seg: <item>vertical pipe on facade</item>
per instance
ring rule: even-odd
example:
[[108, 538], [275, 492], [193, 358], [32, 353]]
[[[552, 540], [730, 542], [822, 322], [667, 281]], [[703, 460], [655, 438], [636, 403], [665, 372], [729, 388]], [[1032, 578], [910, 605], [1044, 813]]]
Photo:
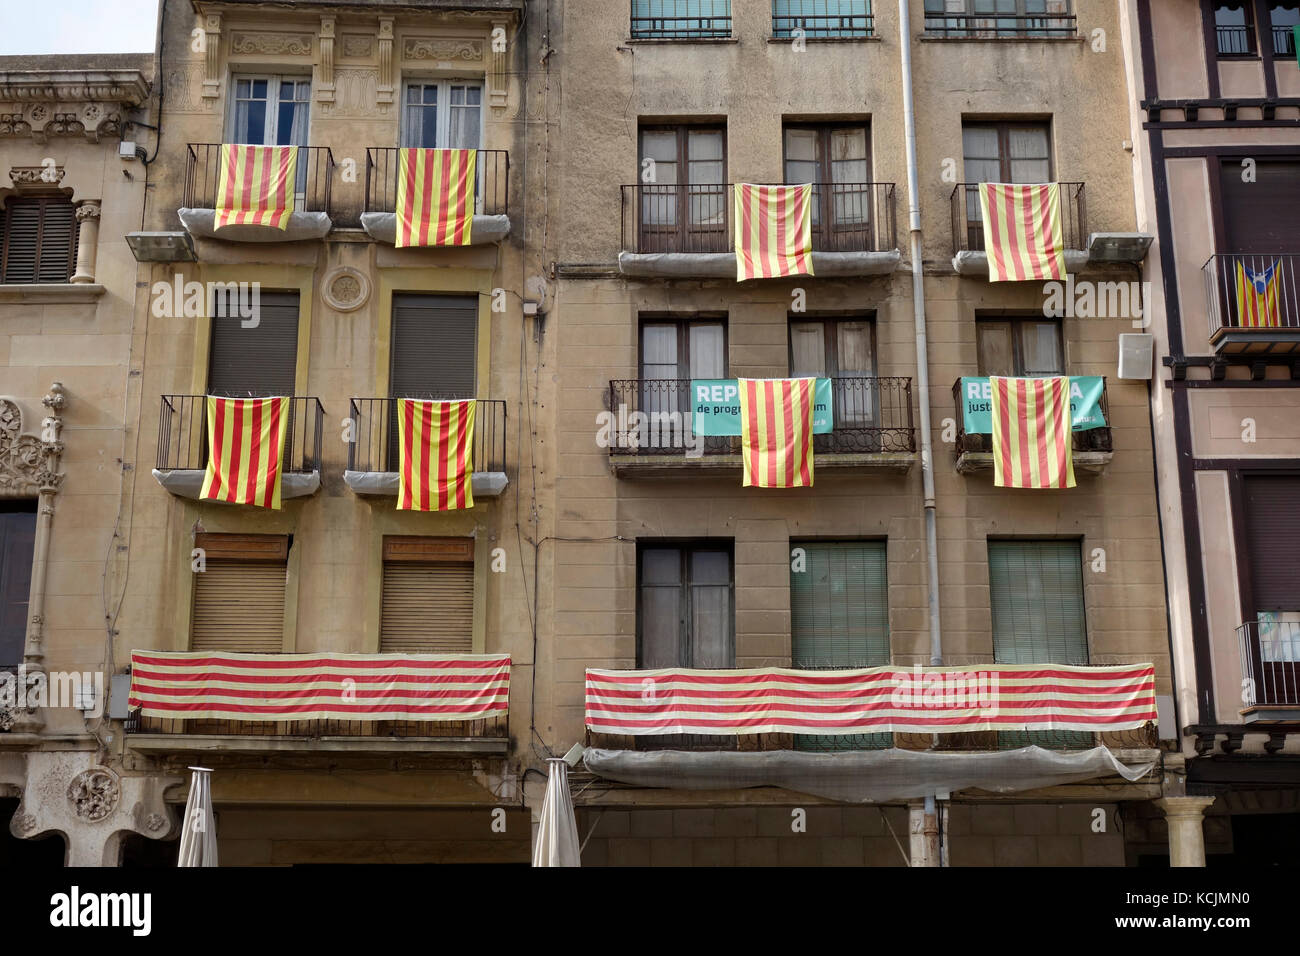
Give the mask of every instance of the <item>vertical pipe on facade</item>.
[[908, 0], [899, 0], [899, 29], [908, 189], [911, 267], [915, 330], [918, 397], [919, 402], [927, 571], [927, 588], [930, 628], [930, 664], [942, 664], [938, 572], [936, 509], [931, 432], [931, 418], [924, 292], [922, 235], [919, 202], [918, 174], [910, 47], [910, 12]]

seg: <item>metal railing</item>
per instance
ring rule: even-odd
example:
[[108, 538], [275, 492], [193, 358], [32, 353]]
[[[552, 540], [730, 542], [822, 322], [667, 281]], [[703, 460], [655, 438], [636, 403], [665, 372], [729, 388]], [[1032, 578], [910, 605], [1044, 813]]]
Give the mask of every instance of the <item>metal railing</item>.
[[632, 0], [630, 18], [631, 38], [636, 39], [709, 39], [730, 38], [732, 29], [731, 0]]
[[126, 734], [148, 734], [257, 737], [286, 736], [309, 738], [332, 737], [383, 738], [440, 737], [506, 737], [508, 729], [508, 718], [503, 716], [467, 721], [317, 720], [293, 721], [253, 721], [146, 717], [136, 710], [123, 722]]
[[[298, 151], [295, 211], [331, 213], [331, 191], [335, 164], [329, 147], [299, 147]], [[215, 208], [219, 183], [221, 144], [205, 143], [189, 143], [187, 147], [187, 155], [182, 205], [187, 208]]]
[[[206, 468], [208, 457], [208, 432], [206, 395], [162, 395], [161, 400], [156, 468], [161, 471], [178, 470], [200, 470]], [[295, 396], [289, 400], [289, 415], [285, 434], [282, 473], [309, 473], [320, 470], [324, 408], [318, 398]]]
[[798, 30], [804, 38], [819, 39], [856, 38], [871, 36], [874, 32], [874, 18], [871, 12], [870, 0], [852, 0], [828, 4], [825, 0], [772, 0], [772, 29], [774, 38], [787, 39], [793, 38]]
[[1025, 39], [1046, 38], [1065, 38], [1077, 36], [1076, 17], [1072, 14], [1064, 13], [1048, 15], [952, 14], [927, 13], [925, 17], [925, 36], [960, 39], [1017, 38]]
[[[622, 238], [624, 251], [638, 253], [725, 253], [734, 250], [733, 204], [733, 184], [639, 184], [622, 186]], [[813, 183], [812, 246], [815, 252], [874, 252], [894, 250], [897, 245], [893, 183]]]
[[[983, 224], [979, 193], [979, 183], [961, 183], [956, 185], [950, 197], [952, 230], [954, 251], [985, 251]], [[1062, 237], [1067, 249], [1080, 250], [1087, 248], [1087, 228], [1085, 184], [1081, 182], [1060, 182], [1061, 200]]]
[[1296, 54], [1296, 39], [1292, 26], [1272, 26], [1271, 30], [1274, 56], [1294, 58]]
[[[397, 399], [391, 398], [352, 398], [350, 402], [350, 416], [355, 425], [355, 440], [349, 444], [348, 471], [388, 473], [398, 471], [400, 456], [396, 416]], [[476, 401], [472, 465], [473, 472], [506, 472], [506, 402], [502, 400], [480, 400]], [[442, 400], [449, 396], [427, 394], [410, 397], [427, 400]]]
[[1252, 26], [1246, 25], [1216, 25], [1215, 29], [1216, 37], [1216, 51], [1219, 56], [1234, 56], [1249, 55], [1254, 53], [1254, 31]]
[[[690, 430], [690, 379], [611, 380], [607, 400], [616, 423], [609, 447], [610, 455], [687, 455], [689, 448], [702, 446], [704, 456], [740, 454], [740, 438], [732, 436], [695, 436]], [[834, 424], [832, 432], [814, 435], [814, 453], [852, 453], [915, 452], [915, 435], [910, 377], [841, 377], [832, 379]], [[640, 417], [632, 420], [633, 413], [644, 413], [644, 428]]]
[[1300, 706], [1300, 622], [1249, 622], [1238, 626], [1237, 631], [1244, 686], [1243, 702], [1247, 707]]
[[[1098, 405], [1107, 423], [1105, 427], [1072, 431], [1072, 448], [1074, 453], [1087, 452], [1113, 452], [1113, 440], [1105, 379], [1103, 379], [1102, 393]], [[959, 455], [966, 452], [992, 453], [992, 434], [965, 433], [962, 411], [961, 379], [953, 385], [953, 393], [958, 431], [956, 449]]]
[[1300, 255], [1262, 255], [1216, 254], [1208, 259], [1202, 268], [1206, 283], [1209, 330], [1212, 337], [1222, 329], [1300, 329]]
[[[475, 215], [508, 215], [510, 163], [508, 151], [479, 149], [476, 161]], [[366, 153], [365, 211], [393, 213], [396, 208], [399, 148], [395, 147], [368, 147]]]

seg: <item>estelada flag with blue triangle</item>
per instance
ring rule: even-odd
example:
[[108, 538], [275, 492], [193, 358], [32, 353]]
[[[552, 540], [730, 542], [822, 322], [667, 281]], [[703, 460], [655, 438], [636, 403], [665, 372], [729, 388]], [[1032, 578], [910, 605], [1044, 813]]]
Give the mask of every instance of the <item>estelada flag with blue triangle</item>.
[[1236, 293], [1238, 326], [1245, 328], [1275, 328], [1281, 325], [1279, 309], [1278, 284], [1278, 260], [1267, 268], [1256, 272], [1250, 268], [1239, 258], [1236, 264]]

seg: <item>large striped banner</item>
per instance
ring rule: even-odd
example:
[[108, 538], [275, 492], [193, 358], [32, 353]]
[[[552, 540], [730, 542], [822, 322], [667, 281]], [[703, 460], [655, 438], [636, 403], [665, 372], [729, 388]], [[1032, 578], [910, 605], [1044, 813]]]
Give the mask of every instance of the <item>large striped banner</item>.
[[238, 399], [207, 396], [208, 461], [200, 495], [201, 499], [280, 510], [282, 462], [290, 399], [283, 397], [252, 399]]
[[734, 186], [735, 249], [738, 281], [813, 273], [811, 227], [812, 185], [760, 185], [741, 183]]
[[396, 208], [396, 248], [469, 245], [476, 198], [476, 177], [477, 149], [445, 149], [401, 148], [398, 152], [398, 166]]
[[841, 735], [869, 732], [948, 733], [995, 730], [1053, 731], [1111, 731], [1137, 729], [1156, 718], [1154, 667], [1149, 664], [1101, 666], [995, 665], [904, 670], [890, 667], [833, 671], [811, 671], [774, 668], [722, 670], [586, 670], [586, 725], [590, 732], [633, 736], [679, 734], [744, 735], [766, 733]]
[[1073, 465], [1069, 377], [1048, 378], [1020, 378], [990, 377], [991, 395], [992, 447], [995, 487], [1048, 489], [1076, 487]]
[[1238, 326], [1245, 328], [1276, 328], [1281, 326], [1278, 296], [1278, 260], [1267, 269], [1255, 272], [1238, 259], [1236, 266], [1236, 293]]
[[980, 183], [979, 191], [984, 237], [991, 282], [1055, 279], [1062, 280], [1066, 274], [1061, 217], [1060, 187], [1057, 183], [1028, 185], [993, 183]]
[[814, 479], [814, 459], [813, 447], [815, 378], [779, 379], [738, 379], [744, 487], [779, 488], [812, 487]]
[[426, 401], [398, 399], [398, 418], [400, 457], [398, 510], [427, 511], [446, 511], [472, 508], [472, 460], [476, 402], [472, 400], [458, 401]]
[[233, 144], [222, 144], [220, 150], [214, 230], [229, 225], [260, 225], [286, 229], [295, 206], [298, 148], [294, 146], [264, 146]]
[[133, 650], [129, 706], [147, 716], [166, 718], [297, 721], [319, 719], [445, 721], [479, 720], [507, 713], [511, 658], [501, 655], [254, 654], [226, 652], [162, 652]]

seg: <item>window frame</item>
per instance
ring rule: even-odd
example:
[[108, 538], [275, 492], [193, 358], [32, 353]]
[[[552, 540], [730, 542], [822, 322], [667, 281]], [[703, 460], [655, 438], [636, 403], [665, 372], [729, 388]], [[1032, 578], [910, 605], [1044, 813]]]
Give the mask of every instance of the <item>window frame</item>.
[[[812, 182], [816, 215], [812, 227], [814, 248], [832, 250], [839, 248], [834, 237], [838, 235], [865, 235], [868, 239], [873, 235], [875, 225], [874, 192], [872, 188], [874, 173], [870, 120], [856, 121], [840, 121], [823, 123], [800, 121], [784, 123], [782, 127], [782, 173], [785, 184], [793, 184], [789, 172], [789, 132], [799, 130], [817, 133], [817, 179]], [[860, 220], [842, 220], [836, 213], [836, 185], [833, 172], [832, 146], [835, 132], [845, 130], [862, 131], [865, 153], [862, 161], [865, 165], [867, 178], [859, 183], [850, 182], [837, 185], [866, 187], [858, 191], [865, 199]]]
[[[1064, 323], [1062, 319], [1035, 314], [1024, 314], [978, 313], [975, 318], [977, 361], [977, 368], [982, 378], [989, 375], [981, 329], [997, 324], [1006, 324], [1009, 330], [1012, 349], [1013, 377], [1024, 377], [1041, 378], [1068, 375]], [[1057, 350], [1058, 372], [1029, 374], [1025, 372], [1024, 351], [1024, 326], [1031, 324], [1054, 324], [1057, 328]]]
[[[1214, 60], [1254, 60], [1260, 58], [1261, 50], [1258, 34], [1258, 26], [1254, 0], [1242, 0], [1241, 4], [1246, 23], [1240, 28], [1244, 31], [1247, 49], [1239, 52], [1225, 52], [1220, 45], [1220, 29], [1236, 29], [1236, 24], [1221, 28], [1217, 16], [1219, 9], [1230, 5], [1210, 0], [1203, 0], [1207, 16], [1206, 20], [1209, 37], [1210, 48], [1214, 55]], [[1272, 44], [1270, 29], [1270, 49]]]
[[30, 515], [32, 547], [26, 554], [27, 593], [11, 604], [12, 608], [22, 607], [22, 629], [14, 628], [17, 640], [16, 659], [11, 663], [0, 658], [0, 671], [19, 666], [24, 662], [26, 648], [25, 639], [30, 593], [30, 581], [34, 566], [37, 513], [38, 502], [34, 499], [14, 499], [0, 503], [0, 601], [4, 601], [6, 585], [11, 581], [21, 581], [24, 571], [17, 561], [12, 564], [6, 559], [21, 550], [10, 545], [10, 536], [21, 522], [11, 516], [18, 514]]
[[[672, 195], [675, 201], [673, 222], [647, 221], [646, 202], [652, 194], [639, 187], [637, 207], [638, 241], [642, 251], [649, 251], [652, 244], [656, 251], [692, 251], [692, 236], [696, 237], [702, 252], [723, 252], [727, 250], [732, 225], [727, 192], [729, 169], [727, 126], [724, 122], [645, 123], [639, 126], [637, 134], [637, 183], [641, 186], [661, 187], [660, 195]], [[675, 162], [678, 173], [674, 191], [663, 189], [664, 183], [642, 183], [641, 174], [646, 157], [645, 134], [672, 132], [675, 136]], [[722, 172], [719, 183], [691, 183], [690, 135], [701, 132], [716, 133], [720, 136]], [[707, 192], [692, 194], [691, 186], [717, 187], [722, 223], [707, 222], [693, 223], [691, 204], [694, 195], [707, 196]], [[648, 242], [648, 237], [654, 237], [655, 242]]]
[[851, 372], [853, 376], [873, 378], [878, 378], [877, 329], [875, 312], [836, 315], [793, 313], [788, 316], [787, 327], [787, 368], [792, 376], [796, 374], [793, 347], [793, 324], [819, 324], [823, 326], [823, 341], [825, 349], [825, 377], [833, 379], [843, 377], [839, 362], [839, 346], [838, 326], [843, 323], [860, 322], [868, 324], [873, 368], [868, 372]]
[[[241, 81], [267, 80], [268, 84], [267, 108], [263, 126], [263, 141], [244, 145], [289, 145], [304, 148], [309, 147], [312, 116], [311, 106], [313, 97], [312, 74], [232, 73], [230, 80], [230, 94], [225, 129], [227, 143], [238, 143], [235, 138], [239, 98], [237, 94], [237, 84]], [[274, 134], [281, 101], [280, 95], [281, 85], [285, 81], [308, 84], [308, 94], [305, 101], [296, 100], [292, 102], [303, 102], [307, 113], [307, 120], [304, 125], [306, 142], [300, 143], [276, 144]], [[267, 131], [272, 134], [268, 143]]]
[[[46, 192], [34, 194], [14, 194], [4, 198], [0, 214], [0, 285], [28, 284], [57, 285], [67, 284], [75, 273], [80, 226], [76, 216], [76, 203], [67, 195]], [[32, 283], [16, 283], [9, 280], [9, 257], [11, 250], [11, 219], [13, 207], [38, 205], [38, 223], [34, 259], [35, 269]], [[46, 221], [45, 207], [51, 204], [63, 206], [71, 211], [70, 239], [67, 251], [67, 276], [60, 282], [41, 282], [42, 260], [46, 252], [44, 237]]]
[[[1052, 133], [1053, 129], [1052, 119], [1017, 119], [985, 120], [981, 119], [967, 120], [963, 118], [962, 127], [963, 135], [966, 129], [995, 129], [998, 135], [998, 146], [999, 178], [996, 182], [1010, 183], [1015, 181], [1011, 177], [1011, 162], [1010, 137], [1013, 130], [1035, 128], [1044, 132], [1047, 149], [1048, 176], [1046, 182], [1056, 182], [1056, 168]], [[963, 142], [963, 176], [968, 183], [972, 181], [964, 169], [967, 159]], [[987, 183], [995, 180], [982, 180]]]
[[[1283, 32], [1278, 34], [1279, 26], [1274, 20], [1273, 16], [1276, 8], [1288, 10], [1296, 10], [1300, 21], [1300, 4], [1275, 3], [1269, 2], [1265, 7], [1269, 15], [1268, 25], [1269, 35], [1268, 48], [1273, 59], [1284, 59], [1291, 60], [1296, 58], [1294, 24], [1283, 24], [1280, 28]], [[1280, 35], [1283, 39], [1283, 49], [1278, 49], [1278, 39]]]
[[[1077, 15], [1071, 2], [1067, 3], [1067, 9], [1058, 13], [1047, 12], [1045, 2], [1041, 11], [1027, 9], [1029, 0], [1014, 0], [1015, 11], [997, 11], [997, 0], [992, 0], [995, 10], [981, 11], [974, 8], [981, 0], [964, 0], [963, 10], [948, 10], [943, 0], [936, 0], [945, 9], [935, 10], [923, 9], [924, 34], [934, 37], [958, 39], [1069, 39], [1077, 36]], [[985, 20], [994, 22], [992, 26], [977, 27], [969, 24], [973, 20]], [[1015, 27], [998, 26], [997, 21], [1015, 17]], [[1045, 24], [1064, 19], [1070, 31], [1061, 26], [1049, 27]], [[1043, 26], [1031, 27], [1027, 21], [1033, 18], [1041, 19]], [[946, 24], [944, 29], [932, 27], [931, 21], [942, 21]], [[968, 21], [965, 27], [955, 26], [958, 19]]]
[[695, 647], [691, 627], [691, 598], [690, 557], [697, 552], [722, 552], [727, 555], [729, 566], [728, 600], [729, 624], [729, 662], [723, 669], [735, 668], [736, 664], [736, 564], [734, 539], [638, 539], [636, 545], [636, 666], [644, 669], [645, 611], [643, 573], [643, 554], [650, 550], [677, 550], [679, 554], [679, 569], [680, 613], [678, 621], [678, 659], [685, 657], [688, 663], [679, 663], [671, 666], [691, 670]]
[[[450, 101], [451, 86], [476, 87], [480, 92], [478, 131], [478, 141], [473, 147], [457, 147], [483, 149], [486, 114], [486, 83], [483, 77], [431, 77], [405, 76], [401, 85], [401, 107], [399, 133], [399, 142], [402, 146], [412, 148], [452, 148], [447, 145], [449, 136], [452, 105]], [[422, 88], [431, 86], [438, 87], [437, 118], [437, 129], [434, 144], [419, 144], [410, 142], [409, 112], [411, 105], [407, 103], [408, 90], [417, 86]], [[427, 104], [418, 104], [420, 108], [427, 108]]]
[[[866, 8], [860, 12], [834, 13], [827, 12], [822, 14], [791, 11], [789, 7], [797, 3], [801, 5], [808, 0], [784, 0], [787, 5], [786, 13], [779, 12], [777, 6], [782, 0], [771, 0], [771, 35], [774, 40], [794, 40], [794, 30], [803, 29], [806, 40], [860, 40], [875, 36], [872, 0], [857, 0]], [[833, 17], [851, 21], [865, 18], [867, 22], [864, 28], [844, 27], [833, 28], [828, 25], [810, 28], [807, 24], [808, 19], [830, 21]], [[791, 25], [779, 30], [777, 25], [778, 20], [791, 21]], [[800, 21], [803, 25], [795, 25], [795, 21]]]
[[[734, 39], [734, 16], [731, 0], [725, 0], [726, 14], [694, 15], [679, 16], [663, 14], [637, 17], [637, 0], [629, 2], [629, 19], [628, 23], [629, 37], [632, 41], [643, 41], [675, 42], [728, 41]], [[666, 23], [670, 20], [694, 20], [701, 25], [701, 30], [680, 32], [667, 28]], [[637, 19], [648, 21], [661, 21], [666, 25], [658, 29], [637, 29]], [[703, 23], [726, 20], [726, 33], [718, 29], [703, 29]], [[660, 0], [664, 3], [709, 3], [710, 7], [715, 0]], [[649, 7], [656, 0], [643, 0]]]
[[[722, 329], [723, 379], [727, 378], [730, 374], [728, 317], [726, 313], [700, 313], [687, 316], [646, 313], [638, 316], [637, 337], [637, 378], [645, 381], [645, 343], [644, 334], [647, 326], [664, 325], [676, 326], [677, 346], [677, 358], [676, 363], [678, 371], [690, 369], [690, 329], [697, 325], [720, 325]], [[680, 381], [684, 377], [679, 374], [676, 378]]]

